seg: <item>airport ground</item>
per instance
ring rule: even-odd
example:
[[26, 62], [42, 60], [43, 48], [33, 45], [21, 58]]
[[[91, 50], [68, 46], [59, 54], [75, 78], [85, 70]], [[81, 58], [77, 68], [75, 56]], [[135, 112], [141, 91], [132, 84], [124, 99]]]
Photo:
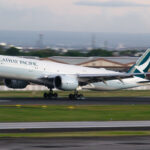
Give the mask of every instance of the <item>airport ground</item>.
[[[41, 98], [42, 92], [0, 92], [0, 122], [27, 122], [34, 121], [32, 122], [57, 121], [116, 121], [125, 120], [123, 121], [130, 120], [150, 120], [150, 91], [113, 91], [111, 92], [84, 92], [85, 95], [92, 96], [82, 100], [70, 100], [65, 97], [62, 97], [58, 99], [48, 100]], [[68, 93], [64, 92], [60, 92], [60, 96], [64, 96]], [[34, 97], [35, 94], [38, 97]]]
[[2, 97], [4, 98], [0, 98], [0, 105], [146, 105], [150, 104], [150, 97], [86, 97], [85, 99], [79, 100], [69, 100], [68, 98], [64, 97], [59, 98], [55, 99], [51, 99], [37, 98], [30, 98], [26, 97], [24, 98], [20, 97], [14, 98], [16, 97], [10, 98], [12, 97]]
[[147, 90], [136, 91], [130, 90], [125, 90], [121, 91], [96, 91], [98, 92], [92, 91], [85, 91], [81, 92], [85, 97], [85, 99], [81, 100], [69, 100], [68, 95], [69, 93], [73, 93], [71, 92], [63, 92], [59, 91], [58, 94], [59, 94], [59, 98], [55, 99], [44, 99], [43, 96], [44, 91], [25, 91], [27, 92], [21, 91], [10, 91], [0, 92], [0, 105], [18, 105], [16, 104], [25, 105], [50, 105], [118, 105], [145, 104], [150, 104], [150, 92]]
[[[80, 93], [81, 93], [86, 97], [90, 97], [92, 98], [99, 97], [97, 98], [102, 97], [150, 97], [150, 91], [148, 90], [119, 90], [117, 91], [80, 91]], [[9, 97], [11, 98], [15, 97], [13, 98], [41, 98], [43, 97], [43, 93], [47, 91], [0, 91], [0, 98]], [[73, 91], [68, 91], [70, 92], [66, 91], [65, 92], [63, 91], [58, 91], [59, 98], [60, 97], [67, 98], [70, 93], [73, 93]]]
[[[114, 91], [112, 92], [83, 92], [87, 98], [83, 100], [75, 100], [71, 101], [67, 99], [68, 92], [59, 92], [60, 98], [56, 100], [45, 100], [41, 98], [43, 92], [0, 92], [0, 122], [21, 122], [52, 121], [103, 121], [126, 120], [150, 120], [150, 91]], [[150, 149], [150, 131], [92, 131], [88, 132], [52, 133], [31, 133], [33, 134], [25, 133], [0, 133], [0, 141], [1, 149], [29, 149], [34, 149], [38, 150], [43, 149], [61, 149], [78, 150], [91, 149], [95, 150], [100, 149], [122, 150], [127, 149], [146, 150]]]
[[0, 108], [0, 122], [41, 122], [70, 121], [129, 121], [150, 120], [150, 105], [1, 105]]
[[111, 121], [118, 120], [150, 120], [150, 91], [142, 91], [124, 90], [122, 91], [102, 91], [104, 92], [86, 91], [82, 92], [86, 97], [86, 99], [80, 100], [70, 100], [66, 97], [69, 92], [59, 92], [61, 97], [57, 99], [51, 99], [53, 100], [45, 99], [41, 98], [43, 92], [21, 92], [17, 91], [5, 92], [0, 92], [0, 122], [19, 122], [30, 121], [36, 122], [45, 121], [108, 121], [113, 120]]
[[150, 136], [126, 136], [122, 137], [118, 136], [120, 137], [91, 137], [81, 138], [83, 137], [77, 138], [1, 138], [0, 141], [0, 149], [5, 150], [27, 150], [25, 149], [32, 150], [49, 150], [47, 149], [55, 150], [59, 150], [57, 149], [64, 150], [110, 150], [127, 150], [125, 149], [132, 150], [149, 150], [150, 148]]

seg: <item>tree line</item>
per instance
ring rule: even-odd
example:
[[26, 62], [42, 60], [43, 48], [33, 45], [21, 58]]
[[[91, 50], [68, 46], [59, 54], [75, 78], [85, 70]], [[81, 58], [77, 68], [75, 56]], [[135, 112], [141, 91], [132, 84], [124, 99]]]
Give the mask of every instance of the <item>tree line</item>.
[[14, 47], [13, 47], [3, 50], [4, 49], [0, 48], [0, 55], [18, 56], [32, 56], [43, 57], [60, 56], [64, 56], [81, 57], [98, 56], [112, 56], [112, 52], [110, 51], [105, 50], [101, 49], [97, 49], [89, 51], [86, 53], [81, 52], [77, 50], [68, 50], [68, 51], [63, 53], [58, 51], [56, 51], [52, 49], [35, 50], [33, 52], [33, 50], [28, 52], [22, 51]]
[[[77, 50], [69, 50], [66, 52], [57, 51], [52, 49], [33, 50], [31, 51], [26, 52], [18, 49], [14, 47], [9, 48], [7, 49], [3, 49], [1, 46], [0, 48], [0, 55], [18, 56], [31, 56], [42, 57], [40, 58], [44, 57], [59, 56], [64, 56], [81, 57], [89, 57], [94, 56], [103, 57], [107, 57], [114, 56], [114, 52], [116, 51], [110, 51], [102, 49], [95, 49], [85, 52], [87, 53]], [[118, 51], [119, 54], [117, 55], [122, 56], [133, 56], [139, 51], [135, 50], [126, 50], [122, 51]]]

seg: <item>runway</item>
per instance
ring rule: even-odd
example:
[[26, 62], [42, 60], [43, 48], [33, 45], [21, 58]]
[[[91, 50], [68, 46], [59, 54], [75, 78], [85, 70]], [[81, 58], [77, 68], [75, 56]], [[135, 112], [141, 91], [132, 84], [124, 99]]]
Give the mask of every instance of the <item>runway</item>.
[[134, 136], [128, 136], [126, 137], [95, 137], [89, 138], [91, 137], [83, 138], [1, 138], [0, 141], [0, 149], [7, 150], [27, 150], [25, 149], [32, 150], [50, 150], [48, 149], [55, 150], [100, 150], [98, 149], [105, 150], [149, 150], [150, 148], [150, 137], [148, 136], [138, 136], [140, 137]]
[[30, 104], [28, 105], [32, 104], [47, 105], [49, 104], [50, 105], [121, 105], [144, 104], [150, 104], [150, 97], [101, 97], [97, 98], [88, 98], [81, 100], [70, 100], [67, 98], [62, 98], [54, 99], [50, 100], [41, 98], [0, 98], [0, 105], [14, 105], [21, 104], [19, 105]]
[[[150, 148], [150, 136], [117, 136], [113, 137], [79, 137], [81, 138], [76, 137], [64, 138], [66, 137], [54, 138], [4, 138], [0, 138], [0, 145], [1, 149], [20, 150], [18, 149], [39, 150], [47, 149], [56, 150], [90, 150], [97, 150], [101, 149], [114, 150], [127, 150], [125, 149], [132, 150], [149, 150]], [[78, 131], [89, 131], [92, 129], [97, 131], [98, 130], [114, 130], [112, 129], [118, 130], [122, 130], [120, 129], [127, 130], [142, 130], [146, 129], [150, 130], [150, 121], [111, 121], [109, 122], [54, 122], [32, 123], [0, 123], [0, 133], [11, 133], [9, 132], [20, 130], [21, 133], [26, 131], [30, 133], [35, 131], [36, 132], [42, 132], [40, 131], [50, 132], [48, 131], [55, 132]], [[43, 131], [39, 128], [43, 129]]]
[[150, 130], [150, 121], [100, 121], [92, 122], [94, 121], [86, 122], [83, 121], [79, 122], [35, 122], [11, 123], [0, 123], [0, 132], [8, 133], [11, 132], [49, 132], [47, 131], [53, 132], [57, 132], [78, 131], [92, 131], [117, 130]]
[[[114, 150], [127, 150], [125, 149], [132, 150], [150, 150], [150, 136], [125, 136], [123, 137], [91, 137], [69, 138], [0, 138], [0, 149], [8, 150], [6, 149], [15, 150], [23, 149], [34, 150], [41, 150], [45, 149], [58, 150], [97, 150], [101, 149]], [[0, 123], [0, 133], [14, 133], [18, 132], [22, 133], [43, 132], [53, 132], [86, 131], [101, 131], [107, 130], [105, 131], [114, 130], [150, 130], [150, 121], [110, 121], [108, 122], [50, 122], [16, 123]], [[0, 98], [0, 105], [7, 104], [11, 105], [18, 104], [46, 104], [69, 105], [73, 105], [71, 104], [80, 105], [88, 105], [95, 104], [111, 105], [122, 104], [120, 105], [129, 104], [150, 104], [150, 98], [127, 98], [129, 99], [123, 98], [91, 98], [80, 101], [79, 100], [75, 101], [71, 101], [63, 98], [56, 100], [46, 100], [39, 98], [40, 99], [20, 98]]]

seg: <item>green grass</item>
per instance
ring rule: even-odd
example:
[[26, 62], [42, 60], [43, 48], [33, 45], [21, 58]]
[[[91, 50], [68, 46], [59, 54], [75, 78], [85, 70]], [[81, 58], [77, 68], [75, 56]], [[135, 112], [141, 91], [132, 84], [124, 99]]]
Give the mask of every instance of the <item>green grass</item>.
[[[79, 93], [84, 93], [82, 94], [86, 97], [150, 97], [150, 93], [149, 90], [139, 90], [135, 91], [131, 90], [121, 90], [117, 91], [82, 91]], [[22, 98], [23, 97], [38, 98], [42, 97], [44, 92], [42, 91], [8, 91], [10, 92], [6, 91], [1, 91], [0, 93], [0, 97], [18, 97]], [[72, 92], [67, 92], [59, 91], [58, 93], [60, 97], [68, 97], [69, 93], [74, 93]]]
[[[39, 122], [48, 121], [111, 121], [111, 120], [115, 121], [124, 120], [124, 121], [129, 120], [150, 120], [150, 105], [115, 105], [107, 106], [109, 105], [103, 106], [99, 105], [95, 106], [62, 106], [57, 105], [57, 106], [53, 105], [45, 106], [35, 105], [16, 107], [18, 106], [6, 106], [2, 105], [1, 107], [0, 105], [0, 122], [28, 122], [32, 121], [34, 122], [41, 121]], [[90, 96], [95, 97], [130, 97], [134, 96], [139, 97], [150, 96], [150, 92], [148, 91], [116, 91], [100, 92], [96, 92], [90, 91], [88, 92], [82, 92], [85, 96], [90, 97]], [[28, 92], [13, 91], [9, 92], [0, 92], [0, 97], [33, 97], [37, 98], [42, 96], [43, 92]], [[60, 96], [67, 96], [69, 92], [59, 92]]]
[[124, 120], [122, 121], [133, 120], [150, 120], [150, 105], [115, 105], [107, 106], [109, 105], [99, 106], [101, 105], [94, 106], [90, 106], [82, 105], [78, 106], [54, 105], [43, 106], [39, 105], [21, 106], [2, 106], [4, 105], [0, 106], [0, 122], [36, 122], [61, 121], [117, 121]]
[[0, 133], [0, 138], [8, 137], [11, 138], [19, 138], [23, 137], [34, 138], [48, 138], [65, 137], [102, 137], [107, 136], [105, 137], [110, 136], [150, 136], [150, 131], [91, 131], [87, 132], [63, 132], [63, 133], [61, 132], [57, 133], [59, 132], [53, 133]]

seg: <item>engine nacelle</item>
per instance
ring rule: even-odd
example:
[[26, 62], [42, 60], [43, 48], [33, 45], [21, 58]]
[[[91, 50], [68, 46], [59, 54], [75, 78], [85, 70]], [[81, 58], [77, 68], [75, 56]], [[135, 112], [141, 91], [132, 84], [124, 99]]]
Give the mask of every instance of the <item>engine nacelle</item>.
[[4, 82], [7, 87], [17, 89], [22, 89], [26, 87], [29, 83], [27, 81], [17, 80], [9, 79], [5, 79]]
[[67, 91], [76, 90], [79, 85], [77, 77], [74, 75], [63, 75], [61, 76], [57, 76], [54, 81], [56, 89], [57, 88], [58, 89]]

